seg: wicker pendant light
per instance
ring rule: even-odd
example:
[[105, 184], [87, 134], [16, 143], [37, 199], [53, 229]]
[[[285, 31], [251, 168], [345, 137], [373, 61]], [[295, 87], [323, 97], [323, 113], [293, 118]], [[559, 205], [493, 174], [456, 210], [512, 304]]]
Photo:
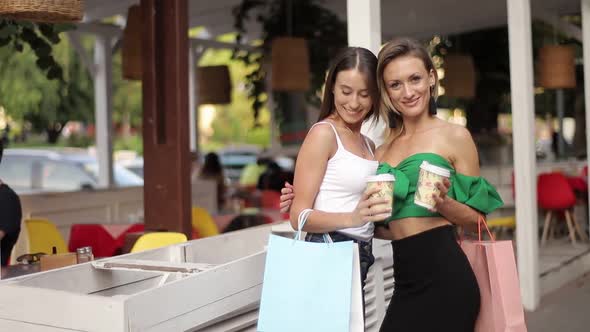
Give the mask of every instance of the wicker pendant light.
[[541, 48], [539, 52], [539, 57], [537, 65], [538, 83], [540, 86], [548, 89], [574, 88], [576, 85], [574, 51], [572, 47], [564, 45], [548, 45]]
[[228, 67], [224, 65], [219, 66], [208, 66], [198, 67], [197, 72], [197, 86], [198, 100], [199, 104], [226, 104], [231, 103], [231, 94], [232, 86]]
[[25, 20], [35, 22], [57, 23], [78, 22], [82, 20], [83, 14], [83, 0], [0, 0], [0, 16], [17, 20]]
[[130, 80], [142, 80], [142, 18], [141, 7], [138, 5], [133, 5], [128, 9], [127, 22], [123, 34], [122, 57], [122, 72], [123, 78]]
[[476, 76], [474, 63], [471, 56], [463, 54], [449, 54], [444, 57], [444, 62], [443, 66], [444, 70], [444, 78], [442, 81], [445, 91], [445, 95], [449, 97], [466, 98], [472, 98], [475, 96]]
[[271, 59], [272, 63], [271, 84], [273, 90], [286, 92], [293, 91], [307, 91], [310, 87], [310, 78], [309, 55], [306, 40], [302, 38], [290, 37], [277, 37], [272, 42], [272, 50]]

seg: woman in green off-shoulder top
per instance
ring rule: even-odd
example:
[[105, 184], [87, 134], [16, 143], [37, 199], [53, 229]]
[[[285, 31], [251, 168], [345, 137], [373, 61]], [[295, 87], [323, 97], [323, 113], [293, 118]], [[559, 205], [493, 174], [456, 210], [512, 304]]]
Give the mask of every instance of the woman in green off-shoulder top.
[[[382, 101], [381, 109], [382, 115], [390, 120], [390, 129], [385, 143], [377, 149], [376, 156], [381, 161], [377, 173], [395, 174], [394, 202], [392, 216], [383, 222], [393, 236], [394, 274], [395, 283], [394, 294], [381, 327], [381, 331], [405, 332], [437, 331], [472, 332], [479, 312], [480, 296], [476, 279], [468, 261], [457, 242], [453, 225], [469, 226], [476, 225], [479, 215], [488, 213], [502, 205], [502, 201], [494, 188], [484, 179], [479, 176], [479, 166], [477, 149], [467, 129], [440, 119], [436, 115], [435, 99], [438, 91], [438, 81], [437, 72], [427, 51], [419, 42], [408, 38], [400, 38], [388, 42], [381, 50], [378, 57], [377, 79]], [[430, 195], [435, 205], [431, 208], [425, 208], [423, 204], [415, 201], [420, 169], [424, 162], [442, 173], [447, 173], [449, 179], [435, 185], [442, 191], [440, 195], [421, 190], [417, 198], [426, 199], [420, 195]]]

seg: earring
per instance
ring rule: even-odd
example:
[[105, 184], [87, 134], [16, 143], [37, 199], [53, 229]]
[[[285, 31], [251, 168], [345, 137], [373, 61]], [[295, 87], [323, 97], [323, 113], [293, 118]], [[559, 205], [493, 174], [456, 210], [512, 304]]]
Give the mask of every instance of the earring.
[[395, 115], [393, 111], [389, 111], [391, 112], [388, 112], [388, 122], [389, 128], [396, 128], [396, 122]]
[[437, 106], [436, 101], [433, 94], [434, 86], [431, 86], [431, 89], [429, 105], [429, 114], [432, 115], [436, 115], [437, 113]]

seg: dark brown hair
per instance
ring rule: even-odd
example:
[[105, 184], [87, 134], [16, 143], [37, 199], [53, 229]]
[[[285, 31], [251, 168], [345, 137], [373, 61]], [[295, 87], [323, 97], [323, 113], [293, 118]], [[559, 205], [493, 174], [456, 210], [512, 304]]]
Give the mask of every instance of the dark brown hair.
[[367, 115], [364, 120], [379, 116], [379, 93], [376, 80], [377, 58], [372, 52], [364, 48], [356, 47], [347, 47], [336, 56], [332, 62], [325, 81], [322, 102], [320, 109], [320, 113], [318, 121], [325, 119], [334, 112], [334, 97], [333, 90], [338, 72], [355, 69], [362, 73], [366, 78], [370, 96], [372, 101], [372, 106], [371, 110]]
[[205, 156], [203, 165], [200, 172], [200, 176], [218, 176], [223, 174], [223, 169], [218, 155], [213, 152], [208, 152]]

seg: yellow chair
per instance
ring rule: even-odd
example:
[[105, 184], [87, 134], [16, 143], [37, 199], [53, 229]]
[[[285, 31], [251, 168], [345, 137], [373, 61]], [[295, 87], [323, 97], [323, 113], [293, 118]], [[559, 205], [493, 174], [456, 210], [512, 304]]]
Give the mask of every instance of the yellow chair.
[[173, 232], [151, 232], [153, 233], [148, 233], [141, 236], [132, 247], [131, 252], [138, 252], [158, 248], [174, 244], [186, 242], [187, 238], [185, 234], [181, 233]]
[[193, 238], [202, 238], [217, 235], [220, 233], [217, 226], [215, 222], [211, 216], [206, 209], [199, 207], [192, 207], [192, 218]]
[[30, 218], [25, 220], [26, 229], [28, 234], [29, 245], [28, 252], [31, 253], [37, 253], [42, 252], [48, 254], [52, 254], [52, 248], [56, 246], [57, 253], [68, 253], [68, 249], [65, 241], [55, 224], [46, 219], [40, 218]]
[[510, 230], [514, 230], [516, 227], [516, 223], [515, 216], [508, 216], [504, 217], [495, 218], [487, 220], [487, 225], [494, 235], [495, 239], [496, 238], [505, 231]]

